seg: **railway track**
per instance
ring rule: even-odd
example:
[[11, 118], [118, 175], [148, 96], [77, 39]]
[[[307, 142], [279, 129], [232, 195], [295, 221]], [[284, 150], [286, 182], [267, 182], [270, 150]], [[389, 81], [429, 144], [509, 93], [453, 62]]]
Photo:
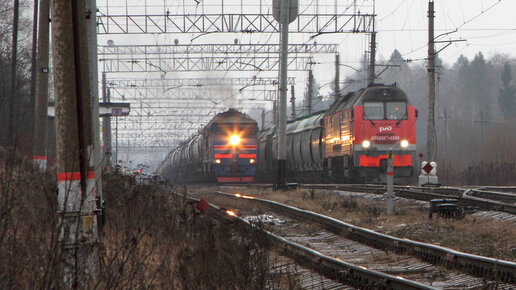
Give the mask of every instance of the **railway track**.
[[[497, 211], [516, 215], [516, 193], [512, 192], [507, 192], [508, 188], [500, 188], [504, 190], [496, 191], [495, 187], [485, 188], [471, 188], [449, 187], [425, 187], [399, 186], [394, 186], [394, 192], [395, 196], [422, 201], [429, 201], [435, 199], [455, 199], [459, 207], [478, 209], [476, 210]], [[327, 189], [377, 194], [384, 194], [387, 190], [386, 185], [365, 185], [329, 184], [325, 185], [317, 184], [318, 185], [303, 185], [304, 188], [313, 189]]]
[[[242, 219], [250, 220], [243, 223], [255, 224], [257, 220], [262, 224], [267, 222], [257, 218], [253, 208], [257, 206], [264, 207], [270, 218], [279, 222], [268, 225], [269, 230], [277, 234], [276, 243], [284, 246], [284, 252], [306, 267], [312, 268], [323, 267], [316, 270], [326, 276], [359, 288], [365, 285], [382, 285], [389, 287], [395, 284], [401, 289], [419, 289], [442, 288], [446, 289], [467, 288], [488, 288], [496, 286], [500, 289], [510, 289], [516, 287], [516, 263], [471, 255], [432, 245], [392, 237], [354, 226], [314, 213], [273, 202], [260, 199], [240, 196], [238, 206]], [[213, 199], [226, 208], [237, 195], [220, 193], [216, 199], [212, 193], [208, 200]], [[349, 280], [349, 274], [357, 275], [360, 273], [358, 280], [361, 284]], [[377, 275], [370, 279], [371, 272], [363, 273], [361, 271], [371, 271]], [[342, 261], [353, 261], [360, 265], [349, 264]], [[313, 229], [308, 232], [301, 229]], [[246, 201], [243, 205], [240, 200]]]

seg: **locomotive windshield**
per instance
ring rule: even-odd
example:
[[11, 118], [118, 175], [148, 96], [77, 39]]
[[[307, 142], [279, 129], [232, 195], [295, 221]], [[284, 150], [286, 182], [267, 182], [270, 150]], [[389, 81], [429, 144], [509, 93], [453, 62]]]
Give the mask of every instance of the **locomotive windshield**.
[[241, 137], [248, 137], [252, 136], [256, 134], [256, 126], [249, 124], [241, 124], [238, 126], [229, 125], [229, 126], [225, 124], [221, 125], [219, 124], [213, 127], [213, 133], [216, 135], [228, 136], [229, 135], [237, 134]]
[[380, 120], [384, 119], [384, 103], [380, 102], [364, 102], [363, 109], [364, 107], [363, 115], [363, 119], [368, 120]]
[[386, 105], [386, 113], [387, 119], [392, 120], [399, 120], [404, 119], [407, 117], [406, 112], [406, 103], [404, 102], [387, 102]]
[[383, 120], [385, 119], [390, 120], [399, 120], [407, 118], [406, 106], [406, 102], [396, 101], [391, 101], [389, 102], [364, 102], [363, 107], [363, 120]]

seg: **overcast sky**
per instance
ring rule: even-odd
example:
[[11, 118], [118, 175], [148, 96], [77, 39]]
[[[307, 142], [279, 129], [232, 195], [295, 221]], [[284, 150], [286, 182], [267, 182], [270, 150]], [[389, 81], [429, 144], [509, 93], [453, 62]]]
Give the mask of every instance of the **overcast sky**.
[[[441, 51], [439, 55], [447, 63], [454, 63], [459, 55], [464, 53], [469, 59], [481, 50], [487, 58], [498, 52], [516, 56], [516, 1], [512, 0], [435, 0], [435, 36], [457, 30], [457, 32], [438, 38], [439, 41], [463, 39], [467, 42], [456, 42]], [[406, 58], [425, 58], [426, 52], [428, 18], [427, 19], [428, 1], [422, 0], [376, 0], [377, 27], [379, 31], [378, 38], [379, 51], [387, 57], [394, 48], [398, 48]], [[445, 43], [435, 45], [438, 49], [443, 48]]]

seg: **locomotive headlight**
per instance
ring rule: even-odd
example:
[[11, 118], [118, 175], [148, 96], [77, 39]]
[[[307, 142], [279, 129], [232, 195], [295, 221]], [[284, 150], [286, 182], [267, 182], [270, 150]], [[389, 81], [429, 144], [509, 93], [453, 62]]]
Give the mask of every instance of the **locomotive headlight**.
[[215, 162], [216, 164], [220, 164], [221, 162], [221, 160], [220, 159], [216, 159]]
[[231, 139], [229, 140], [231, 145], [238, 145], [240, 142], [240, 137], [237, 135], [233, 135], [229, 138]]
[[407, 148], [409, 145], [409, 144], [408, 140], [403, 140], [400, 142], [400, 146], [403, 148]]
[[371, 146], [371, 142], [368, 140], [364, 140], [362, 143], [362, 147], [365, 148], [369, 148]]
[[251, 159], [249, 160], [250, 164], [254, 164], [255, 162], [255, 160], [253, 159]]

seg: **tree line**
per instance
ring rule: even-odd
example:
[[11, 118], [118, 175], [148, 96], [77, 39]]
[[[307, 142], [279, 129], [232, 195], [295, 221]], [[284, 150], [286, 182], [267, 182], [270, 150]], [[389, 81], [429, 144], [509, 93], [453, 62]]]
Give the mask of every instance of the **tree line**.
[[[19, 1], [20, 11], [24, 12], [19, 14], [17, 29], [17, 43], [13, 44], [13, 21], [14, 17], [13, 12], [13, 1], [3, 0], [0, 4], [0, 44], [0, 85], [0, 131], [0, 145], [5, 146], [16, 146], [14, 148], [26, 156], [31, 156], [32, 147], [33, 101], [31, 94], [32, 42], [32, 13], [30, 13], [33, 3], [29, 1]], [[16, 64], [15, 85], [15, 91], [12, 92], [11, 81], [13, 77], [11, 70], [14, 61]], [[15, 45], [17, 53], [15, 59], [11, 56]], [[11, 123], [13, 127], [13, 131], [9, 129]], [[9, 106], [12, 102], [13, 107]]]

